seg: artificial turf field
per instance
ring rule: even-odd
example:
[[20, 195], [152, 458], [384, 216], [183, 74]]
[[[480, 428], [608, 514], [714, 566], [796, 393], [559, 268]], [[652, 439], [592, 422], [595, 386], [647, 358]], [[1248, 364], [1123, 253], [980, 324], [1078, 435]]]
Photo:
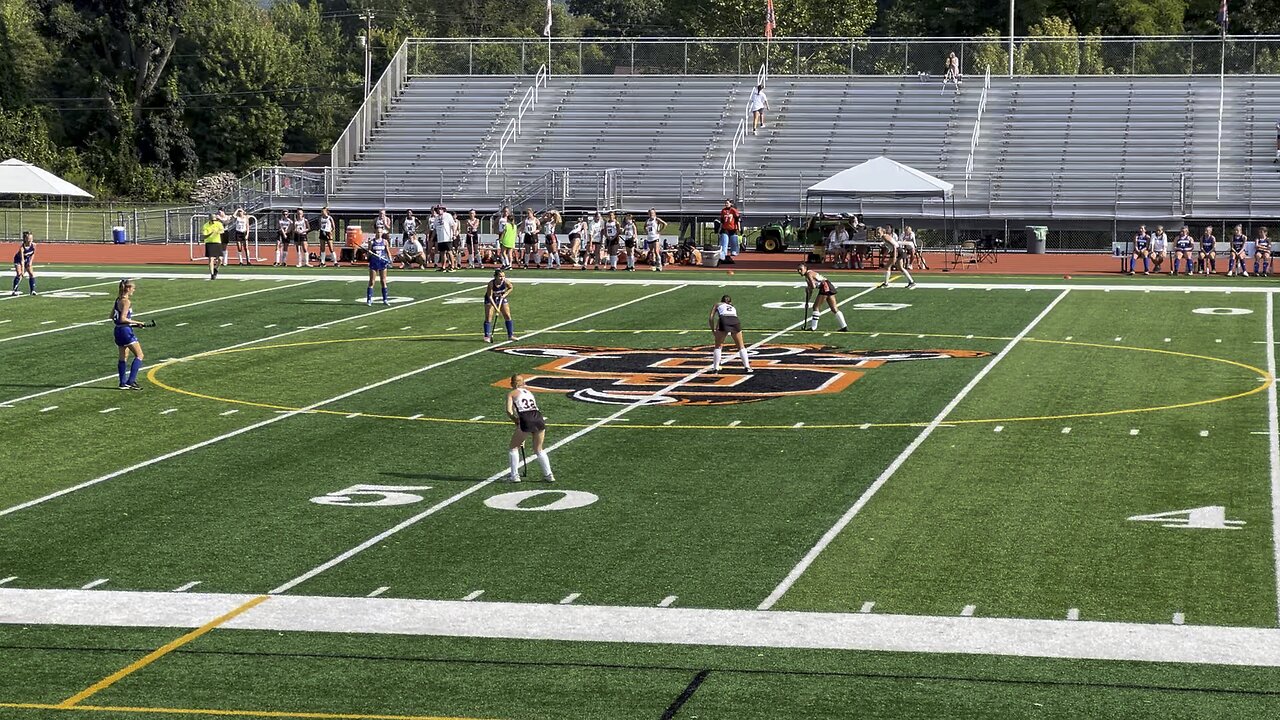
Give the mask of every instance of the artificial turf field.
[[[991, 717], [1267, 717], [1280, 711], [1276, 538], [1277, 486], [1273, 297], [1267, 280], [1224, 278], [1056, 281], [1040, 278], [931, 276], [917, 288], [870, 289], [868, 276], [836, 277], [851, 332], [798, 331], [803, 294], [791, 275], [514, 273], [518, 343], [480, 343], [482, 275], [395, 274], [392, 306], [366, 308], [357, 271], [230, 271], [215, 283], [173, 270], [72, 268], [40, 278], [41, 297], [0, 298], [0, 717], [107, 716], [566, 718]], [[535, 377], [558, 483], [504, 483], [509, 425], [502, 415], [503, 380], [515, 371]], [[144, 392], [117, 391], [107, 315], [121, 273], [138, 276], [135, 311], [159, 326], [139, 332], [148, 361]], [[739, 307], [758, 371], [747, 379], [733, 359], [719, 376], [708, 373], [706, 313], [723, 292]]]

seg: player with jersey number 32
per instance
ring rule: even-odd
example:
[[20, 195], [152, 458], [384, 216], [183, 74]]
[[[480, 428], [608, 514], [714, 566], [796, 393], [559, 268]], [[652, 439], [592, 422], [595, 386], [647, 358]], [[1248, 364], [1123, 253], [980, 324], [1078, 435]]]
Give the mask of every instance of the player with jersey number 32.
[[520, 482], [519, 471], [523, 446], [526, 438], [531, 436], [534, 453], [542, 470], [544, 481], [550, 483], [555, 481], [547, 455], [543, 448], [546, 423], [538, 407], [535, 396], [527, 387], [522, 377], [518, 374], [513, 374], [510, 380], [512, 389], [506, 396], [506, 414], [516, 424], [509, 447], [510, 482]]

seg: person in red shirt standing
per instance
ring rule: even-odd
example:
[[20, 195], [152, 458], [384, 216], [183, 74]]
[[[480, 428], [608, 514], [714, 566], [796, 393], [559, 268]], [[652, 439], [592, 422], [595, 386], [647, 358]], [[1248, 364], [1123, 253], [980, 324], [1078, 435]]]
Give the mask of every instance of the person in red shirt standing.
[[739, 251], [739, 236], [741, 225], [741, 213], [735, 208], [732, 200], [726, 199], [725, 206], [720, 213], [720, 260], [727, 264], [732, 264]]

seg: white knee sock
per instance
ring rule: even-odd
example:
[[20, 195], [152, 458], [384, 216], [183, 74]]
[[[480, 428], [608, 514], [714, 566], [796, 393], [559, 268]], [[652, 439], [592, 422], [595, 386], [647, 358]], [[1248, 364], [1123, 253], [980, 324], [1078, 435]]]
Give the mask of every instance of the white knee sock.
[[884, 280], [884, 284], [887, 285], [890, 281], [892, 270], [891, 268], [886, 268], [885, 273]]
[[722, 351], [720, 347], [713, 348], [713, 367], [718, 370], [720, 368], [722, 359]]
[[904, 266], [901, 271], [904, 275], [909, 283], [914, 283], [914, 280], [909, 270]]
[[750, 364], [747, 350], [745, 349], [740, 349], [738, 353], [743, 365], [744, 369], [750, 370]]
[[509, 452], [510, 478], [515, 479], [519, 477], [519, 455], [520, 451], [517, 447], [516, 449], [510, 449]]
[[552, 476], [552, 472], [548, 456], [545, 451], [537, 452], [537, 458], [543, 474], [544, 478], [550, 477]]
[[836, 318], [839, 323], [839, 327], [843, 328], [847, 326], [845, 319], [841, 311], [838, 310], [834, 312]]
[[810, 320], [810, 330], [817, 330], [820, 316], [818, 311], [817, 313], [816, 311], [812, 313]]

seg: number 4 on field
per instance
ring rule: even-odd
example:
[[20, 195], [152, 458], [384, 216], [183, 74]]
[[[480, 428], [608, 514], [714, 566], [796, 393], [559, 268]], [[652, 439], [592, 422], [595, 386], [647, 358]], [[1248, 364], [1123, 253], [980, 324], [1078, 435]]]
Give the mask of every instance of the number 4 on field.
[[1179, 528], [1238, 530], [1246, 522], [1238, 520], [1226, 520], [1226, 510], [1224, 506], [1206, 506], [1203, 507], [1152, 514], [1131, 516], [1127, 520], [1162, 523], [1162, 527]]

